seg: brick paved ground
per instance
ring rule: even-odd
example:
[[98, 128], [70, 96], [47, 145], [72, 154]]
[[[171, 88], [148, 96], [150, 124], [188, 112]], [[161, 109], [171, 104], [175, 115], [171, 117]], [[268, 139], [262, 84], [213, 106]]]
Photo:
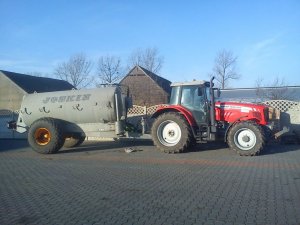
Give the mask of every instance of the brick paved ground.
[[[194, 151], [186, 154], [171, 155], [160, 153], [148, 142], [140, 142], [135, 145], [136, 152], [128, 154], [124, 152], [124, 146], [117, 143], [101, 143], [89, 142], [76, 149], [70, 150], [63, 150], [59, 153], [54, 155], [40, 155], [30, 150], [25, 141], [7, 141], [0, 140], [0, 224], [126, 224], [271, 224], [300, 224], [300, 145], [279, 146], [275, 144], [268, 146], [263, 155], [256, 157], [240, 157], [223, 146], [213, 144], [209, 145], [197, 146]], [[125, 144], [131, 147], [131, 142]]]

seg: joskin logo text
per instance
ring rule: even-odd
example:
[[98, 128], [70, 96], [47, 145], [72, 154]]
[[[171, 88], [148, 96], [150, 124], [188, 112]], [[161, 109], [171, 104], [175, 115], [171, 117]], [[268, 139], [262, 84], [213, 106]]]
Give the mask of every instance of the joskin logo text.
[[90, 99], [91, 94], [85, 94], [81, 95], [74, 95], [66, 96], [50, 97], [46, 97], [43, 101], [44, 104], [50, 103], [54, 103], [59, 102], [59, 103], [68, 102], [83, 101], [86, 101]]

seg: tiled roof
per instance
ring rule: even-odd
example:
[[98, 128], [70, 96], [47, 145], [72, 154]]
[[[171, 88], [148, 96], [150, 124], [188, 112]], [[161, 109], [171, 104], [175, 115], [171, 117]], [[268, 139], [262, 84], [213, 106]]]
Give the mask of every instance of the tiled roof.
[[26, 92], [28, 93], [39, 92], [37, 93], [44, 92], [50, 92], [55, 91], [70, 90], [74, 88], [75, 87], [66, 81], [51, 78], [39, 77], [28, 75], [17, 73], [6, 71], [0, 70], [0, 72], [8, 78]]

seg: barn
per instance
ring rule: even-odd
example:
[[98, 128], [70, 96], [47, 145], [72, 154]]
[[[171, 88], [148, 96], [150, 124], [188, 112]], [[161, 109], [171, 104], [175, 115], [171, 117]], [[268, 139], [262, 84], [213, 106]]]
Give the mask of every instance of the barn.
[[44, 92], [60, 91], [65, 90], [70, 90], [75, 87], [69, 83], [65, 81], [56, 79], [41, 77], [32, 76], [23, 74], [0, 70], [0, 138], [11, 138], [19, 135], [18, 134], [8, 130], [6, 127], [7, 120], [8, 121], [15, 119], [17, 115], [16, 111], [20, 109], [21, 104], [23, 96], [26, 94], [37, 92], [37, 93]]
[[129, 72], [120, 82], [121, 85], [127, 86], [134, 105], [147, 106], [151, 106], [155, 105], [168, 103], [169, 98], [171, 93], [170, 81], [159, 76], [153, 73], [142, 67], [137, 65], [132, 69]]

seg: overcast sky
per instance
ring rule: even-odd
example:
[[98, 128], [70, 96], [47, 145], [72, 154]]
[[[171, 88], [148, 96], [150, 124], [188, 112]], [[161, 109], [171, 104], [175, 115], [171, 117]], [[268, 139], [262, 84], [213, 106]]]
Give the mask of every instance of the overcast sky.
[[96, 61], [100, 57], [108, 54], [120, 56], [126, 65], [129, 54], [138, 48], [156, 47], [164, 58], [164, 64], [160, 75], [171, 81], [186, 81], [194, 79], [209, 79], [208, 74], [212, 69], [215, 57], [218, 51], [225, 49], [232, 51], [238, 58], [237, 70], [243, 77], [237, 82], [231, 82], [230, 87], [253, 87], [258, 78], [263, 78], [266, 84], [270, 83], [277, 77], [284, 80], [289, 85], [300, 85], [300, 0], [275, 0], [271, 1], [257, 0], [246, 1], [242, 0], [197, 1], [145, 0], [70, 1], [58, 0], [45, 1], [19, 0], [0, 0], [1, 17], [0, 22], [0, 69], [21, 73], [36, 72], [51, 74], [58, 63], [65, 61], [72, 55], [79, 53], [83, 53], [92, 60]]

